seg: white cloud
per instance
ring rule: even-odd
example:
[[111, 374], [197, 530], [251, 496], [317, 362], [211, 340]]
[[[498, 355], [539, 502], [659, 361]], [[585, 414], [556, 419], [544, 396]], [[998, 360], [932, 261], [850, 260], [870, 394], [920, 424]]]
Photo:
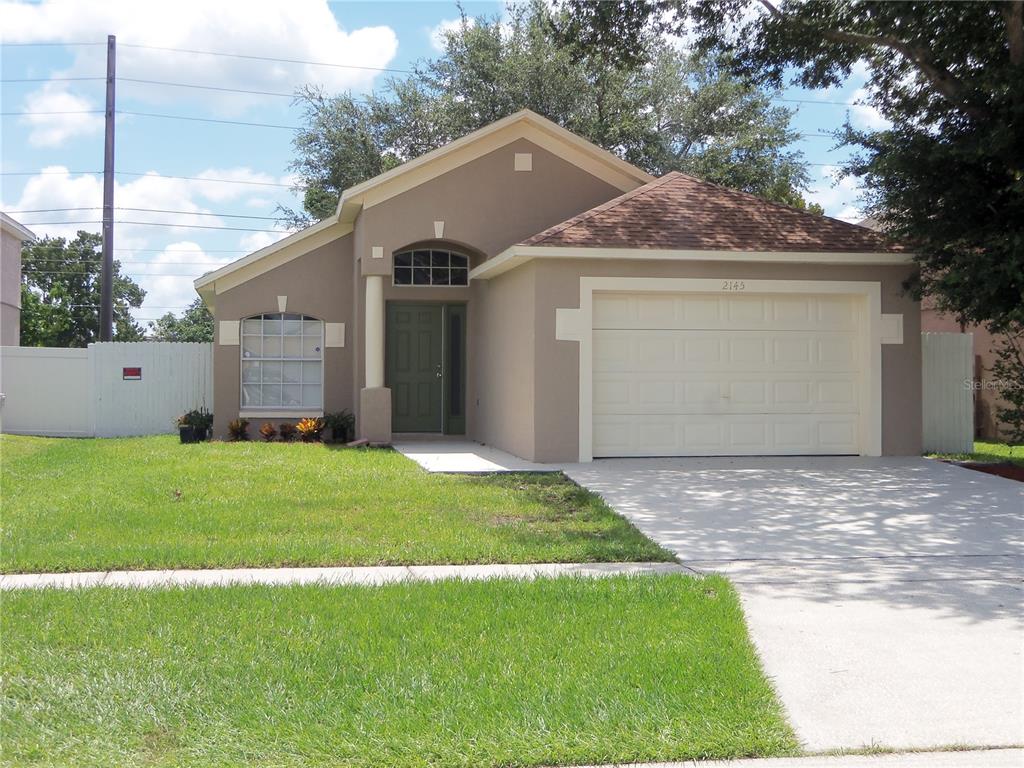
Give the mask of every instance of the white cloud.
[[24, 101], [24, 112], [31, 113], [20, 118], [21, 122], [30, 127], [29, 142], [34, 146], [48, 147], [60, 145], [75, 136], [97, 134], [102, 130], [104, 120], [102, 114], [79, 114], [88, 110], [95, 110], [102, 107], [81, 96], [71, 93], [62, 84], [46, 83], [39, 89], [28, 95]]
[[[0, 1], [0, 18], [4, 18], [4, 42], [104, 41], [108, 33], [118, 36], [118, 73], [120, 77], [289, 93], [305, 84], [320, 84], [331, 91], [368, 89], [380, 73], [363, 67], [385, 68], [395, 57], [398, 45], [396, 33], [386, 25], [347, 30], [340, 25], [324, 0], [187, 0], [140, 2], [136, 0], [105, 0], [97, 4], [47, 0], [36, 3]], [[119, 95], [152, 103], [200, 102], [220, 113], [235, 113], [255, 104], [287, 102], [282, 98], [167, 87], [123, 81], [118, 83]], [[94, 76], [105, 71], [105, 45], [75, 47], [73, 64], [52, 76]], [[135, 46], [144, 46], [225, 52], [306, 62], [326, 62], [345, 66], [325, 66], [181, 53]]]
[[243, 235], [240, 239], [240, 248], [249, 253], [259, 250], [276, 242], [286, 236], [289, 232], [254, 232]]
[[[172, 243], [147, 263], [143, 270], [138, 270], [132, 277], [147, 292], [142, 306], [135, 314], [148, 320], [170, 311], [177, 315], [197, 297], [193, 283], [195, 278], [230, 261], [231, 257], [226, 258], [204, 252], [201, 246], [194, 242], [186, 240]], [[133, 270], [125, 269], [130, 275]]]
[[[462, 18], [441, 20], [437, 25], [427, 31], [432, 46], [436, 51], [441, 52], [445, 51], [446, 34], [459, 30], [462, 24]], [[474, 26], [476, 21], [472, 18], [466, 18], [467, 26]]]
[[893, 124], [881, 114], [878, 109], [868, 103], [870, 92], [866, 87], [860, 87], [853, 92], [848, 101], [851, 105], [851, 118], [853, 123], [858, 126], [870, 130], [887, 130]]
[[[246, 201], [252, 190], [244, 185], [222, 184], [206, 180], [171, 179], [149, 174], [115, 186], [115, 201], [118, 208], [139, 208], [145, 211], [116, 210], [114, 220], [156, 222], [165, 226], [147, 226], [123, 223], [115, 225], [115, 257], [124, 263], [122, 268], [148, 292], [143, 307], [135, 313], [140, 319], [151, 319], [168, 311], [179, 312], [196, 297], [192, 282], [198, 276], [243, 255], [239, 253], [207, 253], [194, 241], [209, 236], [209, 232], [196, 226], [250, 226], [243, 221], [227, 220], [215, 215], [203, 216], [189, 215], [212, 213], [206, 202]], [[28, 180], [15, 202], [0, 201], [0, 208], [11, 211], [76, 208], [85, 209], [32, 214], [14, 214], [40, 237], [47, 235], [73, 238], [80, 229], [99, 232], [102, 200], [102, 177], [94, 174], [72, 175], [64, 166], [49, 166]], [[258, 173], [248, 168], [208, 169], [198, 175], [204, 179], [223, 178], [255, 180], [266, 179], [279, 183], [278, 177]], [[287, 232], [246, 232], [238, 246], [242, 251], [256, 250], [285, 236]], [[259, 221], [250, 225], [261, 229], [278, 229], [275, 222]], [[165, 245], [168, 236], [178, 238], [178, 242]], [[35, 221], [65, 222], [36, 225]], [[152, 251], [153, 247], [162, 249], [156, 256]]]
[[830, 165], [821, 168], [821, 178], [813, 184], [807, 195], [808, 199], [821, 205], [827, 215], [850, 222], [856, 222], [864, 218], [856, 204], [861, 192], [860, 182], [853, 176], [838, 177], [839, 167]]

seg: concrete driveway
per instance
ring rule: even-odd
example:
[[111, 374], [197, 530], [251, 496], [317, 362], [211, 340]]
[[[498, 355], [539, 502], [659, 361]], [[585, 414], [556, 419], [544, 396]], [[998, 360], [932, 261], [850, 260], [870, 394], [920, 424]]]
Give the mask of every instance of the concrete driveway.
[[1024, 484], [924, 459], [820, 458], [768, 459], [609, 459], [565, 468], [575, 481], [600, 494], [618, 511], [694, 569], [726, 573], [739, 588], [754, 641], [806, 748], [816, 750], [881, 745], [900, 748], [1024, 744], [1024, 600]]

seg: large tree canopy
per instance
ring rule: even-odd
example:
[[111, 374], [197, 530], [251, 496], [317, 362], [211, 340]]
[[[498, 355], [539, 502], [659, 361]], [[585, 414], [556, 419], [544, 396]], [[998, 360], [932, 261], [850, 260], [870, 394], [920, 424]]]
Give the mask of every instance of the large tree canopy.
[[938, 306], [966, 322], [988, 323], [997, 331], [1024, 323], [1024, 0], [1001, 2], [884, 2], [848, 0], [719, 0], [715, 2], [686, 2], [682, 0], [564, 0], [560, 33], [583, 49], [621, 62], [642, 60], [640, 43], [652, 34], [674, 33], [691, 35], [700, 50], [727, 56], [735, 73], [766, 87], [780, 87], [788, 76], [803, 86], [814, 88], [841, 84], [856, 64], [866, 65], [870, 101], [893, 126], [871, 134], [846, 126], [839, 136], [860, 150], [844, 170], [865, 180], [867, 212], [890, 233], [914, 245], [921, 274], [910, 288], [934, 297]]
[[[101, 235], [79, 231], [75, 240], [49, 236], [22, 249], [21, 322], [21, 346], [85, 347], [90, 343], [99, 341], [99, 324], [101, 289]], [[146, 292], [128, 277], [121, 274], [119, 262], [115, 260], [113, 289], [114, 309], [114, 341], [134, 341], [143, 339], [143, 330], [130, 314], [130, 309], [140, 307]]]
[[149, 323], [150, 334], [149, 338], [156, 341], [191, 342], [212, 342], [214, 334], [214, 318], [202, 298], [196, 298], [187, 308], [180, 318], [169, 311], [156, 320]]
[[296, 137], [297, 158], [293, 165], [306, 189], [303, 213], [286, 212], [295, 224], [330, 215], [342, 190], [526, 107], [656, 175], [675, 170], [801, 207], [808, 179], [800, 153], [791, 147], [798, 135], [790, 128], [791, 111], [772, 104], [773, 90], [739, 80], [718, 56], [691, 56], [655, 34], [642, 34], [637, 41], [645, 53], [644, 63], [610, 61], [602, 52], [586, 53], [558, 35], [559, 20], [542, 1], [526, 5], [509, 5], [507, 18], [468, 18], [446, 35], [443, 55], [418, 65], [413, 76], [390, 80], [382, 91], [365, 99], [347, 94], [332, 96], [307, 88], [299, 97], [306, 110], [305, 128]]

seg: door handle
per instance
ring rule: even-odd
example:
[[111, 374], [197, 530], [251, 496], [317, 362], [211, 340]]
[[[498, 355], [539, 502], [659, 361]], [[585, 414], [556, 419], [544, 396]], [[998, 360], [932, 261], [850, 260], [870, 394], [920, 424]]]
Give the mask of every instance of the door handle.
[[436, 367], [435, 373], [437, 378], [442, 378], [442, 368], [441, 364], [437, 364]]

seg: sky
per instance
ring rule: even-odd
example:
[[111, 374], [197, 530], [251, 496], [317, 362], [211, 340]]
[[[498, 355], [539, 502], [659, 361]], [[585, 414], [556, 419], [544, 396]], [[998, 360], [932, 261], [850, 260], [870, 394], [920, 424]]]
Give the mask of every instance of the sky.
[[[439, 32], [459, 19], [455, 2], [329, 2], [322, 0], [42, 0], [30, 3], [0, 0], [0, 207], [39, 235], [73, 236], [79, 228], [98, 232], [102, 194], [104, 82], [107, 34], [117, 35], [117, 99], [115, 207], [115, 257], [148, 294], [135, 316], [143, 325], [169, 311], [179, 314], [196, 297], [192, 281], [201, 274], [273, 242], [286, 234], [276, 220], [277, 204], [299, 209], [301, 202], [291, 191], [292, 127], [300, 124], [301, 112], [289, 96], [304, 84], [319, 84], [330, 92], [367, 93], [422, 59], [439, 54]], [[881, 127], [885, 122], [869, 107], [855, 105], [864, 98], [864, 70], [855, 69], [843, 87], [817, 91], [789, 88], [780, 96], [796, 113], [792, 126], [803, 134], [825, 134], [842, 124], [848, 112], [856, 126]], [[821, 204], [828, 215], [856, 222], [858, 190], [852, 179], [834, 183], [835, 166], [848, 155], [829, 137], [812, 135], [799, 139], [814, 183], [807, 197]], [[464, 2], [469, 16], [502, 14], [502, 2]], [[291, 60], [279, 61], [213, 55], [209, 52]], [[38, 209], [88, 209], [32, 213]], [[216, 87], [258, 92], [240, 94]]]

